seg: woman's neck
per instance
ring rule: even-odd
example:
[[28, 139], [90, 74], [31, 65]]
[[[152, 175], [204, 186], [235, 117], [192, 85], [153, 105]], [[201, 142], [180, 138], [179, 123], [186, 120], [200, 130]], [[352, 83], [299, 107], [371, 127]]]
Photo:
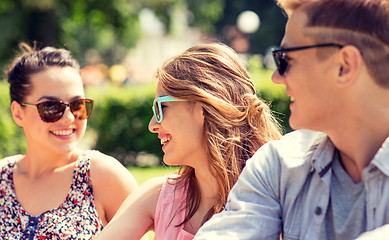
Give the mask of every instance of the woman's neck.
[[50, 154], [39, 152], [27, 151], [26, 155], [18, 161], [17, 165], [15, 170], [22, 174], [26, 175], [32, 178], [35, 178], [47, 173], [55, 171], [55, 170], [66, 166], [77, 160], [78, 154], [71, 152], [67, 154]]
[[200, 171], [195, 169], [195, 174], [199, 189], [201, 198], [200, 203], [197, 210], [188, 222], [185, 223], [184, 229], [191, 234], [195, 234], [202, 225], [205, 218], [209, 211], [215, 206], [217, 198], [217, 194], [219, 190], [216, 179], [212, 175], [209, 170], [204, 170]]

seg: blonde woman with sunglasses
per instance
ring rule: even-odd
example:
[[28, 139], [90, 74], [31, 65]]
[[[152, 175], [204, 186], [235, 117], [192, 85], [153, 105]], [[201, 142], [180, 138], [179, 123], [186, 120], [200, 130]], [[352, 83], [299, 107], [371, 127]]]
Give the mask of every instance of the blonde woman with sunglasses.
[[87, 119], [91, 114], [94, 101], [84, 96], [83, 84], [79, 72], [79, 64], [70, 54], [67, 50], [48, 47], [41, 50], [32, 49], [23, 43], [24, 53], [14, 61], [7, 72], [10, 88], [12, 116], [16, 124], [22, 128], [27, 142], [27, 150], [25, 154], [9, 157], [0, 161], [0, 239], [90, 239], [102, 230], [105, 225], [109, 222], [123, 201], [137, 186], [136, 182], [132, 175], [115, 159], [96, 151], [81, 151], [76, 148], [86, 129]]
[[280, 137], [278, 125], [272, 116], [268, 106], [256, 95], [254, 85], [248, 73], [234, 51], [225, 45], [217, 44], [195, 46], [165, 63], [156, 73], [158, 83], [155, 100], [152, 107], [154, 114], [149, 124], [149, 130], [157, 134], [161, 141], [164, 156], [163, 160], [168, 165], [180, 165], [181, 167], [177, 175], [149, 180], [124, 202], [118, 213], [97, 239], [139, 239], [149, 230], [155, 231], [155, 239], [191, 239], [203, 223], [207, 221], [212, 215], [221, 211], [224, 207], [229, 192], [236, 181], [246, 162], [259, 147], [269, 141]]

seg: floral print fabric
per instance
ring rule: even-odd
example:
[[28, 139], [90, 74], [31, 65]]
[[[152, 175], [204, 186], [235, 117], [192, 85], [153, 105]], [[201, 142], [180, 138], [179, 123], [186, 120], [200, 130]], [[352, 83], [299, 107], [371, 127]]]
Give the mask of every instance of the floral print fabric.
[[1, 169], [0, 178], [0, 239], [20, 239], [24, 240], [61, 239], [79, 239], [81, 240], [90, 239], [102, 230], [103, 226], [102, 222], [98, 216], [94, 203], [93, 192], [90, 176], [90, 159], [87, 151], [80, 156], [76, 162], [74, 170], [72, 184], [65, 200], [59, 207], [45, 212], [37, 216], [33, 216], [26, 212], [17, 200], [13, 180], [13, 171], [16, 161], [21, 156], [14, 156], [0, 161], [8, 161]]

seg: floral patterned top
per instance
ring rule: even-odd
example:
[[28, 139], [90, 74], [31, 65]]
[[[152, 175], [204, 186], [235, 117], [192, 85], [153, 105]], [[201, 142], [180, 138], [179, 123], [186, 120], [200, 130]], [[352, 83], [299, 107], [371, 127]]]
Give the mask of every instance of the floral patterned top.
[[65, 200], [61, 205], [54, 209], [44, 212], [38, 216], [34, 216], [25, 211], [17, 199], [14, 187], [13, 176], [13, 170], [16, 162], [21, 155], [10, 157], [0, 161], [8, 161], [0, 170], [0, 239], [42, 240], [43, 239], [79, 239], [81, 240], [90, 239], [103, 229], [103, 224], [97, 213], [94, 202], [93, 191], [90, 176], [90, 157], [87, 151], [77, 159], [74, 170], [72, 184]]

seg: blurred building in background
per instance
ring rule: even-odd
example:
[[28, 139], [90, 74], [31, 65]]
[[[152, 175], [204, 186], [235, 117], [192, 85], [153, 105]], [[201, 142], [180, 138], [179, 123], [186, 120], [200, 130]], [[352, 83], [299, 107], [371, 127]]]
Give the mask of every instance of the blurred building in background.
[[145, 82], [153, 80], [153, 75], [158, 67], [162, 65], [164, 61], [184, 51], [195, 44], [202, 43], [216, 42], [218, 40], [203, 34], [200, 29], [193, 27], [189, 27], [187, 20], [187, 9], [183, 8], [175, 8], [171, 14], [172, 22], [171, 29], [173, 33], [168, 35], [165, 27], [152, 10], [148, 9], [142, 9], [139, 14], [141, 33], [141, 37], [136, 46], [128, 52], [128, 54], [122, 63], [128, 69], [128, 82]]

